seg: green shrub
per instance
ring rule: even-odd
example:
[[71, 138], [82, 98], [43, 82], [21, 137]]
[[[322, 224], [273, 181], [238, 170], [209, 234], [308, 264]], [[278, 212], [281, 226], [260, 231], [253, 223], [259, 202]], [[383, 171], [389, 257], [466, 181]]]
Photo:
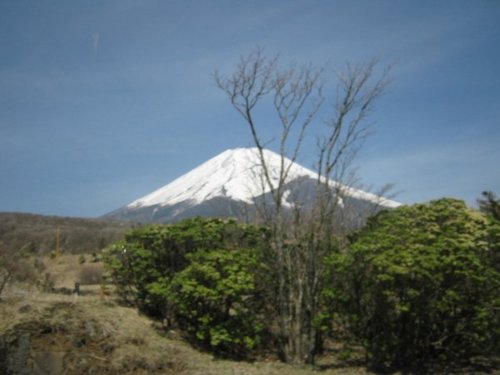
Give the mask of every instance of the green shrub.
[[259, 343], [262, 326], [258, 321], [256, 309], [257, 301], [255, 277], [256, 271], [260, 266], [255, 251], [239, 249], [240, 250], [220, 250], [200, 251], [189, 255], [190, 265], [182, 271], [176, 274], [170, 286], [171, 297], [174, 304], [179, 323], [199, 343], [215, 352], [238, 357], [244, 356]]
[[329, 261], [332, 271], [331, 286], [324, 294], [343, 316], [367, 350], [373, 363], [377, 366], [414, 366], [441, 361], [461, 364], [474, 356], [498, 353], [500, 338], [500, 270], [494, 263], [498, 258], [500, 232], [498, 225], [476, 211], [467, 208], [463, 202], [451, 199], [443, 199], [429, 203], [403, 207], [377, 214], [354, 239], [351, 252], [330, 257]]
[[162, 306], [153, 306], [148, 289], [148, 285], [156, 281], [160, 278], [161, 274], [155, 267], [155, 252], [142, 248], [139, 244], [129, 240], [116, 243], [108, 248], [103, 253], [104, 266], [112, 281], [115, 285], [117, 294], [126, 302], [154, 315], [161, 316], [162, 312]]
[[[200, 343], [222, 354], [239, 355], [255, 346], [260, 328], [255, 319], [247, 314], [254, 287], [254, 274], [249, 271], [257, 271], [256, 262], [258, 251], [267, 241], [267, 230], [255, 226], [240, 224], [233, 220], [209, 219], [196, 218], [186, 220], [176, 224], [147, 226], [127, 232], [124, 241], [107, 248], [102, 255], [105, 267], [122, 298], [152, 316], [172, 321], [176, 320]], [[193, 298], [200, 303], [200, 310], [188, 308], [189, 298]], [[205, 288], [207, 293], [212, 287], [220, 289], [212, 290], [205, 298], [195, 293], [199, 290]], [[209, 298], [222, 302], [224, 306], [214, 307], [215, 302], [207, 303]], [[188, 290], [187, 285], [197, 284], [195, 290]], [[215, 285], [212, 277], [219, 278], [220, 284]], [[230, 306], [229, 310], [221, 311], [226, 305]], [[225, 285], [225, 290], [220, 290], [221, 285]], [[213, 293], [221, 293], [217, 298]], [[224, 323], [221, 317], [228, 318]]]

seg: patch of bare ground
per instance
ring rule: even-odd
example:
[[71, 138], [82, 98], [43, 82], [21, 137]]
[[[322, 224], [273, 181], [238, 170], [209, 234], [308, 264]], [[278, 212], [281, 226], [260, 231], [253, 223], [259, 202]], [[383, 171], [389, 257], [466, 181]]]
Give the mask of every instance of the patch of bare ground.
[[189, 349], [181, 343], [175, 343], [159, 335], [152, 326], [150, 320], [140, 315], [133, 309], [120, 306], [97, 297], [84, 297], [32, 294], [25, 298], [4, 300], [0, 305], [0, 314], [2, 318], [0, 325], [0, 367], [0, 373], [21, 373], [26, 369], [28, 373], [114, 374], [167, 373], [179, 373], [186, 369], [182, 351]]
[[[197, 351], [191, 347], [173, 332], [166, 334], [156, 328], [158, 324], [140, 314], [134, 309], [118, 305], [107, 297], [103, 298], [94, 295], [82, 296], [41, 293], [32, 291], [22, 296], [4, 298], [0, 304], [0, 373], [5, 374], [41, 373], [54, 374], [62, 373], [75, 374], [182, 374], [190, 375], [200, 374], [235, 374], [304, 375], [316, 370], [310, 367], [293, 367], [273, 360], [250, 363], [216, 359], [211, 355]], [[354, 368], [331, 368], [320, 372], [326, 374], [368, 374], [362, 367]]]

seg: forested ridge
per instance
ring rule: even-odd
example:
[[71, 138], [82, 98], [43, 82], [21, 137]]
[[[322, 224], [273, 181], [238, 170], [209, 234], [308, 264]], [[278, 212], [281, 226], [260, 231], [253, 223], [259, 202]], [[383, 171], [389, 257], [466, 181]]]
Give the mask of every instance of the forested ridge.
[[55, 251], [58, 245], [60, 251], [74, 254], [95, 252], [122, 238], [126, 230], [134, 225], [130, 223], [95, 219], [39, 215], [24, 213], [0, 212], [0, 248], [9, 255], [19, 251], [25, 251], [42, 255]]

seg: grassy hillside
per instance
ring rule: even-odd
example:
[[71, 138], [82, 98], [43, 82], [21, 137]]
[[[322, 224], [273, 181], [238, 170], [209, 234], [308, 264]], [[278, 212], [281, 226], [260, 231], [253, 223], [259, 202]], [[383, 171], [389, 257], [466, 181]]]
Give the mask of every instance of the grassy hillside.
[[60, 252], [76, 254], [97, 252], [111, 243], [121, 239], [125, 231], [134, 224], [94, 219], [62, 217], [17, 213], [0, 213], [0, 248], [10, 253], [21, 251], [36, 254], [47, 254], [56, 249], [58, 240]]

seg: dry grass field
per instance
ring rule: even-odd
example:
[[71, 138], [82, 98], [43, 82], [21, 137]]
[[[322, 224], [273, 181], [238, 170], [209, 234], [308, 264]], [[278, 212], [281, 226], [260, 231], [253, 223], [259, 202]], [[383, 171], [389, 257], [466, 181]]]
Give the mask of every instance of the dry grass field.
[[[175, 332], [164, 332], [157, 323], [141, 315], [134, 309], [118, 305], [111, 297], [101, 297], [97, 295], [79, 296], [42, 293], [31, 291], [22, 296], [15, 297], [7, 295], [0, 304], [0, 366], [2, 366], [2, 350], [4, 358], [6, 353], [17, 358], [19, 367], [29, 369], [26, 373], [71, 374], [215, 374], [222, 375], [236, 374], [303, 375], [310, 374], [316, 370], [309, 367], [294, 367], [283, 364], [275, 360], [259, 361], [251, 363], [216, 359], [211, 355], [197, 351], [191, 347]], [[366, 374], [370, 372], [361, 367], [352, 367], [331, 363], [323, 368], [321, 374]]]

